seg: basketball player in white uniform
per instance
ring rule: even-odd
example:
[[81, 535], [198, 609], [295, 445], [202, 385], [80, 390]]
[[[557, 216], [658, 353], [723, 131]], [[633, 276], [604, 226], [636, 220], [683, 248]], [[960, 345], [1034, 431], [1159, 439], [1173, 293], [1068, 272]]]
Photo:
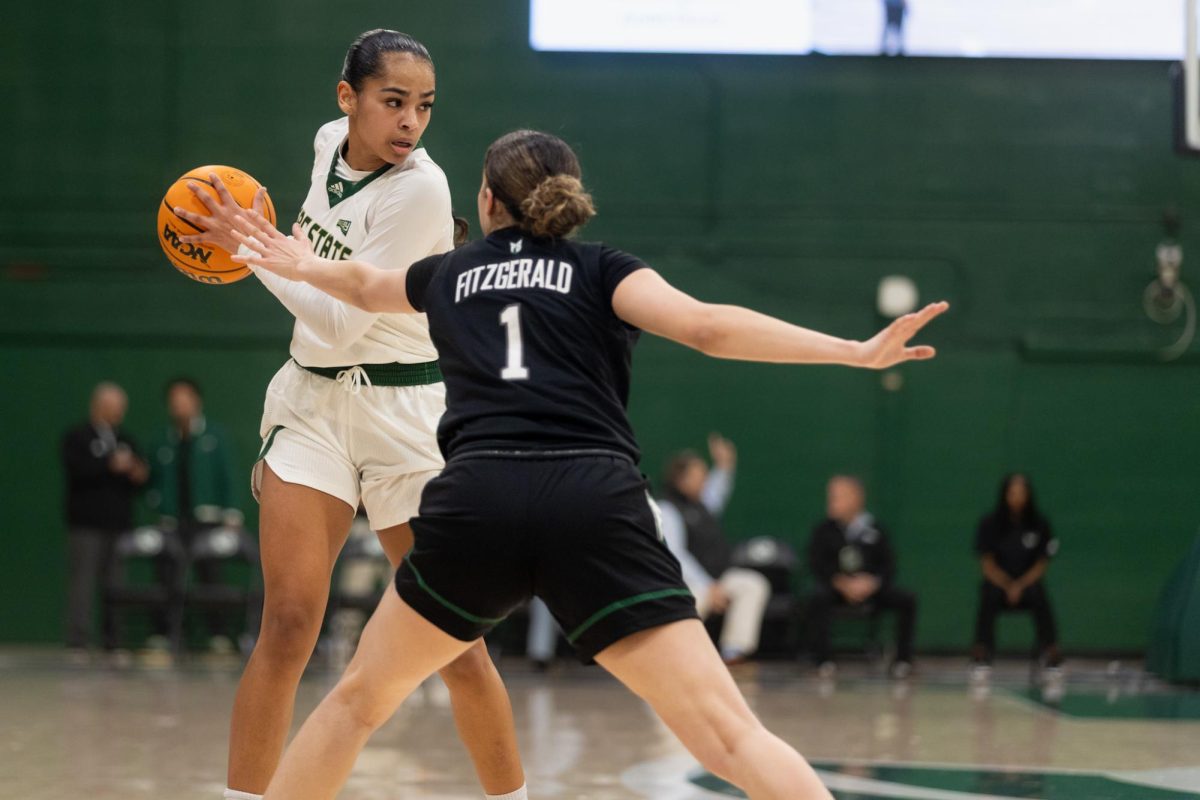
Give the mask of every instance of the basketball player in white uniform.
[[[250, 800], [265, 791], [287, 739], [298, 682], [319, 634], [333, 566], [360, 502], [394, 566], [400, 562], [413, 541], [408, 521], [415, 515], [424, 484], [443, 468], [435, 429], [445, 407], [444, 388], [424, 316], [369, 313], [333, 299], [313, 287], [258, 270], [258, 278], [296, 318], [289, 359], [268, 386], [261, 426], [263, 445], [253, 472], [253, 489], [261, 504], [260, 522], [265, 601], [261, 635], [240, 684], [232, 717], [227, 799]], [[425, 46], [401, 33], [380, 30], [363, 34], [350, 48], [337, 91], [345, 117], [322, 126], [316, 135], [311, 187], [297, 220], [318, 254], [334, 259], [356, 258], [401, 269], [420, 259], [452, 249], [454, 229], [446, 176], [418, 143], [430, 117], [435, 82], [433, 66]], [[524, 800], [526, 793], [508, 697], [485, 648], [479, 645], [441, 673], [450, 690], [458, 730], [471, 755], [487, 797]], [[207, 232], [188, 239], [237, 250], [231, 231], [238, 206], [212, 175], [221, 202], [206, 200], [211, 216], [179, 214]]]

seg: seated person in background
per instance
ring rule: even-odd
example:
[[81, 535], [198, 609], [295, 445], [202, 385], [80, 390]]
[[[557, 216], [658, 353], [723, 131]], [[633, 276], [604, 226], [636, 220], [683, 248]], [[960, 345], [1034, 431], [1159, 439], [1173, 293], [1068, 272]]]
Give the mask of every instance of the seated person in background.
[[[233, 458], [228, 435], [221, 426], [208, 420], [204, 414], [202, 393], [198, 384], [189, 378], [179, 377], [168, 382], [165, 391], [166, 408], [169, 421], [152, 450], [150, 487], [146, 497], [147, 507], [161, 516], [160, 526], [177, 531], [185, 550], [189, 551], [197, 535], [219, 526], [240, 528], [244, 517], [234, 504]], [[210, 650], [229, 654], [234, 649], [223, 613], [211, 610], [205, 617]], [[212, 560], [194, 563], [197, 581], [202, 584], [221, 584], [221, 566]], [[167, 645], [165, 617], [155, 621], [156, 634], [146, 641], [149, 649], [165, 649]], [[171, 580], [173, 566], [165, 561], [160, 564], [160, 580]]]
[[837, 671], [831, 657], [830, 624], [834, 608], [869, 604], [872, 610], [893, 610], [897, 613], [896, 656], [889, 670], [893, 677], [904, 678], [911, 674], [916, 607], [915, 595], [893, 585], [896, 568], [895, 556], [886, 533], [865, 509], [865, 490], [859, 478], [845, 475], [831, 477], [827, 487], [827, 518], [813, 529], [808, 548], [808, 558], [815, 585], [808, 600], [808, 618], [813, 658], [822, 677], [830, 677]]
[[1051, 557], [1058, 551], [1058, 541], [1052, 537], [1049, 522], [1039, 513], [1029, 478], [1021, 473], [1011, 473], [1003, 479], [995, 508], [981, 519], [976, 533], [975, 550], [980, 559], [983, 577], [972, 652], [973, 674], [980, 678], [985, 677], [995, 648], [995, 618], [1005, 609], [1027, 610], [1033, 614], [1039, 651], [1044, 667], [1056, 670], [1061, 664], [1055, 620], [1043, 579]]
[[719, 520], [731, 494], [737, 455], [733, 443], [715, 434], [709, 436], [709, 450], [714, 466], [712, 471], [699, 455], [691, 451], [680, 452], [669, 461], [664, 480], [664, 492], [658, 503], [663, 537], [668, 547], [680, 562], [685, 583], [696, 599], [698, 612], [703, 619], [712, 613], [725, 613], [725, 618], [718, 645], [726, 664], [743, 661], [757, 649], [764, 614], [770, 595], [770, 582], [758, 571], [731, 567], [732, 549]]

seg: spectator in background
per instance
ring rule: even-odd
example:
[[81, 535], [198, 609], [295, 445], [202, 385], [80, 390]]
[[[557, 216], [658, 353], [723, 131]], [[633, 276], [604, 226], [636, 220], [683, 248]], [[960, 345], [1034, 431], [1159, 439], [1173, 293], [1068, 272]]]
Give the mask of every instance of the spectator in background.
[[[88, 422], [68, 431], [61, 440], [61, 454], [66, 477], [66, 519], [68, 526], [69, 583], [66, 645], [85, 658], [90, 641], [94, 599], [98, 585], [104, 587], [115, 578], [119, 568], [115, 548], [118, 535], [132, 526], [132, 507], [134, 495], [147, 479], [148, 471], [133, 439], [121, 429], [128, 405], [126, 392], [114, 382], [102, 382], [92, 392]], [[102, 639], [105, 650], [114, 651], [120, 644], [115, 615], [105, 602], [102, 609], [103, 625]]]
[[[147, 494], [147, 506], [160, 515], [162, 528], [177, 530], [185, 551], [189, 551], [197, 535], [219, 526], [241, 528], [243, 513], [234, 506], [233, 457], [227, 434], [221, 426], [208, 420], [204, 414], [202, 392], [195, 380], [180, 376], [166, 385], [165, 396], [169, 422], [153, 449], [150, 489]], [[220, 612], [211, 612], [205, 617], [210, 649], [216, 652], [232, 652], [233, 647]], [[198, 583], [217, 584], [221, 583], [220, 565], [212, 561], [198, 561], [194, 566]], [[146, 643], [152, 649], [167, 648], [165, 618], [156, 623], [156, 635]], [[164, 562], [160, 567], [160, 579], [170, 581], [173, 566]]]
[[712, 613], [725, 613], [725, 620], [719, 639], [719, 651], [728, 664], [743, 661], [757, 649], [763, 618], [770, 594], [769, 581], [757, 571], [732, 567], [732, 549], [719, 520], [731, 495], [737, 456], [733, 442], [711, 433], [708, 443], [714, 467], [711, 471], [703, 459], [691, 450], [679, 453], [670, 460], [665, 474], [663, 497], [658, 501], [663, 537], [668, 547], [680, 562], [685, 583], [696, 599], [698, 612], [703, 619]]
[[976, 533], [975, 550], [980, 559], [982, 578], [972, 657], [974, 678], [985, 678], [995, 649], [995, 618], [1004, 610], [1025, 610], [1033, 614], [1038, 649], [1044, 667], [1057, 671], [1062, 660], [1058, 645], [1056, 624], [1048, 594], [1043, 581], [1051, 557], [1058, 551], [1058, 541], [1052, 537], [1049, 522], [1039, 513], [1031, 483], [1026, 475], [1012, 472], [1002, 480], [995, 508], [981, 519]]
[[865, 489], [858, 477], [838, 475], [831, 478], [827, 486], [827, 518], [813, 529], [808, 548], [809, 565], [815, 584], [808, 601], [808, 618], [813, 658], [822, 677], [832, 677], [836, 671], [831, 652], [830, 626], [835, 607], [869, 607], [872, 611], [891, 610], [897, 613], [896, 656], [889, 669], [891, 676], [900, 679], [908, 677], [912, 670], [916, 607], [915, 595], [894, 585], [896, 559], [887, 533], [866, 509]]

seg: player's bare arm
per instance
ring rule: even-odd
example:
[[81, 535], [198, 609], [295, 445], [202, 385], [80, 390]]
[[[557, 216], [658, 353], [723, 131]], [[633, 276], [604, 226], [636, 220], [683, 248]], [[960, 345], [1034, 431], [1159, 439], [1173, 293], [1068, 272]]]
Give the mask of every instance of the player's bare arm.
[[801, 364], [839, 364], [857, 367], [883, 369], [905, 361], [930, 359], [937, 353], [932, 346], [909, 346], [908, 342], [926, 325], [950, 307], [946, 302], [931, 303], [921, 310], [898, 318], [865, 343], [843, 339], [794, 325], [743, 307], [704, 303], [675, 288], [652, 269], [641, 269], [629, 275], [617, 287], [613, 296], [613, 308], [620, 318], [632, 325], [715, 357], [738, 360]]

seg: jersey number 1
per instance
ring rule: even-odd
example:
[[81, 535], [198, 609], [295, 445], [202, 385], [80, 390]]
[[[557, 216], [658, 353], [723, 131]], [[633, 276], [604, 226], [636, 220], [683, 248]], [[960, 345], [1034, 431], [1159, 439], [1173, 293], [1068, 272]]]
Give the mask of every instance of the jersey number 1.
[[506, 328], [507, 338], [507, 364], [501, 371], [501, 378], [505, 380], [523, 380], [529, 378], [529, 372], [524, 363], [524, 356], [520, 323], [520, 304], [513, 304], [504, 308], [500, 316], [501, 325]]

